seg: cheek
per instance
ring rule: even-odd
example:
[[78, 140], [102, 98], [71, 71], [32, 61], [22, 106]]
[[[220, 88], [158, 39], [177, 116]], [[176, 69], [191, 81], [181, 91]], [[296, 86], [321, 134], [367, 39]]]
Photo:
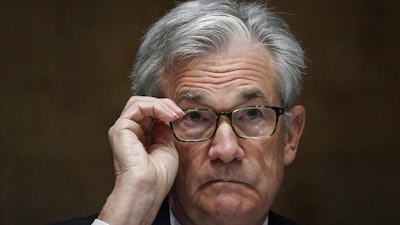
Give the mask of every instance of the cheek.
[[250, 146], [245, 147], [250, 150], [247, 153], [247, 160], [249, 160], [249, 164], [253, 170], [256, 170], [259, 176], [257, 188], [261, 196], [265, 194], [269, 196], [264, 196], [261, 198], [270, 198], [275, 195], [280, 185], [283, 175], [283, 155], [282, 151], [281, 146], [277, 145], [278, 142], [274, 142], [271, 138], [260, 142], [255, 142]]
[[208, 145], [205, 143], [196, 143], [198, 144], [190, 143], [184, 143], [176, 141], [175, 145], [177, 149], [179, 156], [179, 162], [178, 173], [175, 182], [175, 186], [182, 191], [183, 190], [187, 192], [194, 192], [199, 183], [197, 179], [202, 172], [202, 168], [204, 163], [207, 159], [207, 153]]

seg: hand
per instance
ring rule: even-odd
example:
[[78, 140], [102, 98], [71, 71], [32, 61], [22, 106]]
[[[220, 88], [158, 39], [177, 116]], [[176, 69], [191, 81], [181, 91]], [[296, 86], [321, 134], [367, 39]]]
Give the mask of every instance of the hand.
[[159, 207], [171, 188], [177, 172], [178, 166], [178, 155], [174, 145], [172, 132], [167, 123], [175, 120], [184, 115], [183, 111], [171, 100], [167, 99], [159, 99], [151, 97], [133, 96], [129, 100], [120, 116], [113, 126], [109, 129], [109, 137], [113, 153], [113, 158], [116, 177], [115, 186], [113, 191], [109, 197], [99, 217], [102, 220], [111, 224], [124, 224], [129, 221], [132, 216], [137, 222], [142, 215], [144, 217], [139, 224], [144, 224], [152, 221], [157, 213]]
[[[168, 99], [159, 99], [151, 97], [133, 96], [127, 103], [120, 117], [113, 126], [109, 129], [109, 137], [113, 152], [115, 172], [117, 180], [123, 180], [125, 176], [131, 176], [142, 184], [154, 185], [159, 184], [161, 177], [158, 175], [168, 175], [164, 181], [172, 185], [177, 169], [178, 157], [173, 142], [173, 135], [167, 123], [175, 120], [184, 115], [183, 111], [172, 101]], [[154, 119], [160, 120], [154, 125]]]

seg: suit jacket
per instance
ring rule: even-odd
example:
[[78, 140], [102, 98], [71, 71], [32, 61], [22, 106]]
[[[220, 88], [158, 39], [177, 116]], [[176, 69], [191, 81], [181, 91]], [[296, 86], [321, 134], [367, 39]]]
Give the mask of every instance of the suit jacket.
[[[152, 225], [170, 225], [170, 221], [169, 208], [167, 201], [164, 201], [160, 208], [160, 209]], [[94, 215], [86, 217], [85, 217], [67, 220], [61, 222], [50, 224], [53, 225], [91, 225], [92, 222], [96, 219], [98, 215]], [[291, 220], [287, 218], [270, 211], [269, 215], [268, 224], [271, 225], [296, 225], [296, 223]]]

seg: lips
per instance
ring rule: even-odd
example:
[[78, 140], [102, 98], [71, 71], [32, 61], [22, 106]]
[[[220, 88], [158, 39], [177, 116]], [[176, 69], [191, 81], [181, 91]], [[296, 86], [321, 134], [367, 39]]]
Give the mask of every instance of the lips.
[[210, 186], [217, 187], [226, 187], [224, 188], [237, 186], [239, 185], [242, 186], [250, 186], [249, 184], [240, 180], [234, 179], [212, 179], [203, 183], [202, 186], [207, 187], [212, 187]]
[[230, 179], [215, 179], [211, 180], [205, 183], [221, 183], [219, 182], [224, 183], [245, 183], [243, 182], [238, 180]]

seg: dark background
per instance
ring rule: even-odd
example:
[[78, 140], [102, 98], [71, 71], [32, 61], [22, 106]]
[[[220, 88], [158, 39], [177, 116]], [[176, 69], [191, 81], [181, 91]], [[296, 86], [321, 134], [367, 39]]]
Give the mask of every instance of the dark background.
[[[107, 131], [118, 116], [130, 94], [128, 76], [139, 41], [146, 28], [175, 4], [166, 0], [138, 1], [73, 0], [21, 1], [8, 0], [0, 2], [0, 152], [0, 224], [41, 224], [66, 218], [87, 215], [99, 211], [113, 185], [113, 173]], [[272, 0], [268, 3], [286, 19], [307, 52], [308, 66], [303, 95], [299, 102], [307, 107], [307, 124], [296, 162], [287, 168], [283, 187], [274, 205], [275, 210], [304, 224], [350, 225], [355, 224], [398, 224], [400, 209], [399, 161], [400, 155], [399, 141], [400, 31], [399, 0], [353, 0], [323, 1]]]

